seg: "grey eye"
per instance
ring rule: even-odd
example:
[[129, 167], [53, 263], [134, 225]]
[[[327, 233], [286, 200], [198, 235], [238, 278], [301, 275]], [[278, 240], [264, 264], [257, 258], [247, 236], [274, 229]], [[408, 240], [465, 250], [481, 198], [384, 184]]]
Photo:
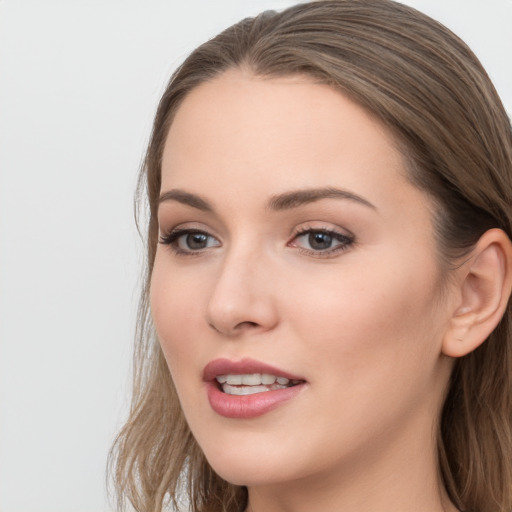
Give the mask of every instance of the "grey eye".
[[208, 247], [209, 236], [203, 233], [191, 233], [182, 237], [187, 249], [194, 250], [199, 250]]
[[310, 232], [308, 235], [308, 242], [310, 247], [314, 250], [325, 250], [331, 248], [333, 242], [333, 238], [330, 234], [322, 232]]
[[205, 232], [197, 231], [183, 231], [185, 232], [178, 233], [174, 235], [174, 240], [171, 240], [171, 244], [175, 246], [179, 250], [183, 252], [190, 252], [199, 251], [213, 247], [220, 246], [220, 242], [214, 237]]
[[290, 246], [297, 247], [307, 252], [313, 256], [333, 256], [339, 252], [349, 248], [353, 244], [354, 240], [353, 236], [346, 235], [333, 230], [321, 229], [308, 229], [298, 234], [290, 244]]

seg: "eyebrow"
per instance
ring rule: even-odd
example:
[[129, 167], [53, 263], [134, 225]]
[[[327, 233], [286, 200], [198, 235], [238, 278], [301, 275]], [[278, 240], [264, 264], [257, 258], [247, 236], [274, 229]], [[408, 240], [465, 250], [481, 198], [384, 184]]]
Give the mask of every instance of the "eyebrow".
[[[374, 205], [362, 197], [354, 193], [341, 189], [330, 187], [325, 188], [303, 189], [283, 193], [271, 197], [267, 204], [267, 208], [274, 211], [281, 211], [295, 208], [324, 199], [343, 199], [356, 202], [373, 209], [377, 209]], [[194, 194], [178, 189], [172, 189], [161, 194], [159, 198], [159, 204], [168, 201], [176, 201], [180, 203], [200, 210], [206, 212], [213, 212], [214, 208], [207, 200], [198, 195]]]
[[278, 211], [296, 208], [310, 203], [324, 199], [344, 199], [354, 201], [370, 208], [377, 209], [374, 205], [362, 197], [354, 193], [341, 189], [330, 187], [325, 188], [311, 189], [303, 189], [284, 193], [272, 197], [268, 203], [268, 206], [271, 210]]
[[195, 194], [189, 193], [185, 191], [178, 189], [174, 189], [165, 192], [160, 195], [159, 200], [159, 205], [167, 201], [176, 201], [182, 204], [187, 205], [205, 212], [213, 212], [213, 208], [208, 201]]

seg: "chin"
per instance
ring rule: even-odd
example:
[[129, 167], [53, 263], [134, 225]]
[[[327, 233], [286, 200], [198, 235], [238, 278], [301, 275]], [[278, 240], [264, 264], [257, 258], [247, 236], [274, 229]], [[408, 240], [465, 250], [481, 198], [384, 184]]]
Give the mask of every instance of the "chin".
[[211, 464], [212, 467], [219, 476], [228, 482], [234, 485], [250, 487], [267, 486], [265, 485], [276, 484], [288, 480], [287, 475], [283, 475], [282, 472], [278, 472], [270, 471], [263, 467], [260, 467], [260, 464], [250, 464], [227, 467], [224, 465]]
[[274, 472], [268, 470], [269, 464], [265, 458], [259, 457], [249, 456], [241, 452], [226, 450], [229, 452], [211, 454], [206, 451], [205, 455], [208, 462], [215, 472], [223, 479], [232, 484], [242, 486], [249, 486], [267, 483], [275, 477]]
[[218, 475], [231, 484], [250, 487], [270, 485], [298, 479], [306, 475], [300, 474], [300, 468], [304, 466], [290, 461], [298, 462], [292, 453], [288, 454], [281, 452], [274, 447], [258, 447], [256, 443], [251, 447], [243, 447], [233, 442], [232, 449], [227, 449], [225, 444], [204, 452], [209, 464]]

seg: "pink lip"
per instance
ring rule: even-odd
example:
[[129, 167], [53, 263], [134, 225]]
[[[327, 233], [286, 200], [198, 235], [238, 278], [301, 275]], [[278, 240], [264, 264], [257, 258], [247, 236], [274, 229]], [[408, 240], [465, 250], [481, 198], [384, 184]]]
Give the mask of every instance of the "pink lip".
[[280, 369], [258, 361], [246, 358], [239, 361], [233, 361], [221, 358], [212, 361], [205, 366], [203, 373], [203, 380], [207, 382], [214, 380], [218, 375], [237, 374], [243, 374], [264, 373], [287, 378], [290, 380], [304, 380], [302, 377], [294, 375]]
[[[263, 363], [248, 359], [244, 359], [240, 361], [231, 361], [227, 359], [218, 359], [211, 362], [204, 368], [203, 377], [207, 384], [207, 394], [210, 405], [217, 414], [227, 418], [248, 419], [260, 416], [274, 409], [293, 398], [304, 389], [306, 382], [300, 377]], [[285, 377], [291, 380], [299, 380], [303, 382], [287, 388], [240, 396], [227, 394], [221, 391], [215, 377], [219, 375], [234, 374], [249, 374], [251, 373], [265, 373]]]

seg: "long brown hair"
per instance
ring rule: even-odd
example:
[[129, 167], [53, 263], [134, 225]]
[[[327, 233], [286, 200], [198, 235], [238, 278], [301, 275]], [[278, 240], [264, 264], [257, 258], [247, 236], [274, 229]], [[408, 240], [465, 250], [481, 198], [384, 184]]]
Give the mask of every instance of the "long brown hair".
[[[161, 157], [166, 136], [175, 114], [184, 98], [195, 87], [232, 68], [248, 68], [255, 76], [272, 77], [301, 73], [336, 88], [379, 118], [393, 133], [408, 162], [410, 180], [432, 197], [437, 205], [435, 221], [441, 259], [447, 266], [471, 247], [489, 227], [502, 228], [512, 239], [512, 135], [510, 122], [496, 92], [484, 69], [469, 48], [445, 27], [413, 9], [389, 0], [322, 0], [294, 6], [280, 13], [269, 11], [237, 23], [195, 50], [174, 73], [160, 102], [139, 183], [140, 198], [149, 204], [146, 280], [140, 304], [131, 413], [111, 452], [112, 469], [119, 498], [127, 497], [138, 512], [160, 512], [169, 501], [177, 506], [183, 491], [188, 493], [188, 509], [199, 512], [240, 512], [246, 506], [247, 490], [223, 481], [207, 463], [185, 422], [164, 357], [154, 334], [148, 304], [148, 289], [156, 248], [158, 230], [156, 212], [160, 185]], [[440, 472], [449, 495], [459, 509], [476, 512], [510, 512], [512, 508], [512, 393], [511, 310], [510, 303], [501, 323], [481, 347], [456, 362], [439, 424], [438, 449]]]

